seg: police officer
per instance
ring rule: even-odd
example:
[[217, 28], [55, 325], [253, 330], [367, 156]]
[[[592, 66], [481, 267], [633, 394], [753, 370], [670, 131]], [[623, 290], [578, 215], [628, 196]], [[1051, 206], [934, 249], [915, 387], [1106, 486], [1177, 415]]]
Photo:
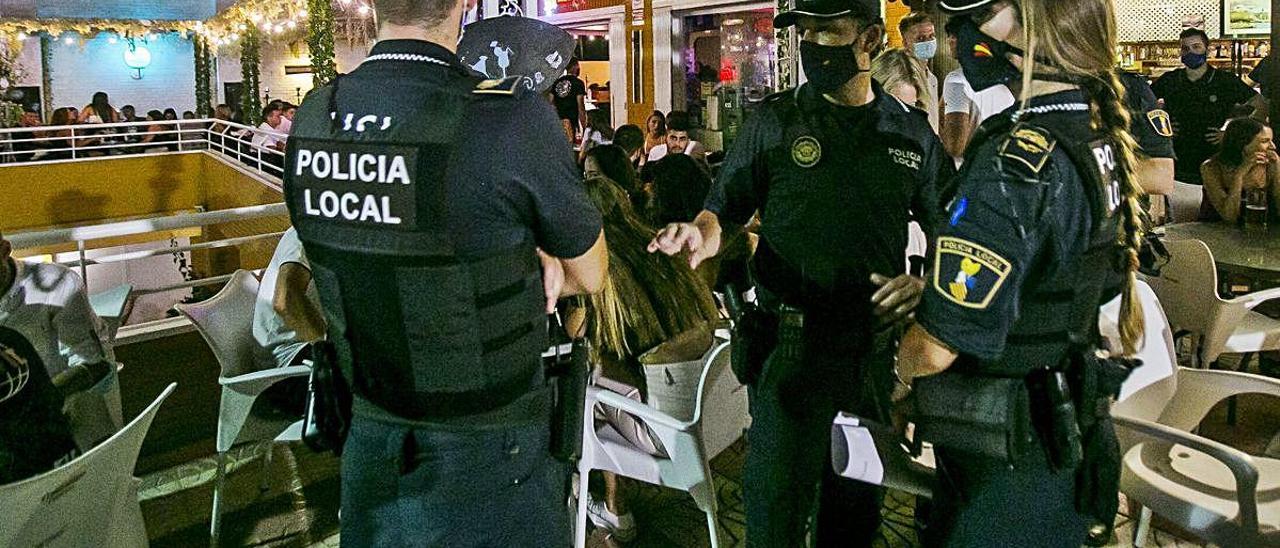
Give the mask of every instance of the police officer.
[[870, 55], [884, 36], [878, 0], [804, 0], [774, 20], [778, 28], [797, 26], [806, 85], [770, 96], [744, 125], [701, 212], [692, 223], [670, 224], [658, 233], [649, 250], [688, 255], [693, 266], [718, 253], [721, 243], [760, 212], [760, 244], [751, 264], [760, 304], [774, 319], [767, 333], [735, 334], [735, 347], [765, 345], [746, 376], [752, 381], [752, 416], [744, 484], [749, 545], [773, 548], [799, 545], [805, 541], [805, 527], [817, 502], [816, 540], [820, 546], [870, 544], [878, 527], [882, 491], [877, 487], [836, 477], [830, 465], [830, 426], [837, 410], [849, 410], [868, 418], [886, 418], [891, 380], [893, 324], [913, 310], [923, 282], [904, 273], [908, 221], [914, 214], [930, 232], [938, 201], [938, 182], [954, 168], [929, 124], [926, 113], [904, 104], [882, 90], [869, 75]]
[[[1117, 493], [1100, 485], [1093, 473], [1116, 439], [1105, 425], [1107, 404], [1127, 370], [1096, 357], [1098, 308], [1117, 269], [1125, 274], [1122, 312], [1123, 353], [1132, 353], [1142, 330], [1141, 311], [1132, 291], [1141, 235], [1140, 192], [1124, 90], [1113, 68], [1116, 39], [1113, 0], [941, 0], [942, 8], [962, 18], [959, 49], [961, 66], [975, 90], [1006, 83], [1027, 101], [984, 123], [971, 146], [933, 252], [932, 277], [913, 325], [901, 343], [895, 399], [907, 399], [917, 416], [917, 434], [936, 445], [939, 475], [931, 518], [923, 534], [927, 546], [1080, 546], [1093, 514], [1076, 510]], [[963, 426], [973, 421], [1000, 425], [1000, 443]], [[968, 412], [979, 409], [1020, 409], [1002, 417]], [[1097, 386], [1081, 379], [1106, 380]]]
[[483, 80], [460, 62], [454, 50], [466, 1], [376, 0], [380, 38], [362, 65], [310, 94], [299, 109], [288, 145], [285, 193], [292, 220], [311, 263], [342, 376], [352, 386], [354, 418], [342, 457], [342, 535], [345, 543], [362, 546], [563, 546], [569, 543], [566, 468], [549, 453], [550, 406], [540, 356], [546, 345], [547, 302], [561, 295], [594, 291], [601, 285], [606, 259], [600, 218], [581, 187], [579, 174], [551, 107], [523, 83], [528, 79]]

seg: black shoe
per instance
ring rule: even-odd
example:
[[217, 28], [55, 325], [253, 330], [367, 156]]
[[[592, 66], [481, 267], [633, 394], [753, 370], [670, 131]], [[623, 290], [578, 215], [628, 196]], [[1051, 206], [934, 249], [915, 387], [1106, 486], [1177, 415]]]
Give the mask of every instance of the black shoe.
[[1108, 525], [1097, 523], [1089, 528], [1084, 544], [1085, 546], [1094, 547], [1103, 547], [1110, 543], [1113, 533], [1113, 525]]

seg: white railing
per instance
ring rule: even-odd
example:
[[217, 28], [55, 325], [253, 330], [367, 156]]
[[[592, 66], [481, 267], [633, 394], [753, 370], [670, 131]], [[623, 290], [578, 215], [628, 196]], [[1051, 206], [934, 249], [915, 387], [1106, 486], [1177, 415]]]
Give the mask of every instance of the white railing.
[[210, 151], [232, 160], [257, 174], [279, 180], [283, 172], [284, 153], [280, 150], [263, 144], [287, 138], [285, 134], [223, 120], [201, 119], [197, 120], [154, 121], [9, 128], [0, 129], [0, 166], [33, 164], [130, 155], [163, 154], [178, 152]]

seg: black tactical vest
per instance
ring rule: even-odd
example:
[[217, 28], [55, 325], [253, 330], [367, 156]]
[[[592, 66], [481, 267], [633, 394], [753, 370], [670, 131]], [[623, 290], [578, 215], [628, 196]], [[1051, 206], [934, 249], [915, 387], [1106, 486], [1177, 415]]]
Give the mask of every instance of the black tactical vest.
[[[1022, 129], [1030, 129], [1047, 136], [1065, 151], [1084, 185], [1092, 219], [1092, 231], [1086, 251], [1075, 264], [1059, 264], [1050, 272], [1041, 264], [1033, 264], [1021, 297], [1020, 314], [1010, 329], [1002, 357], [997, 361], [965, 364], [985, 374], [1021, 377], [1036, 369], [1060, 368], [1073, 344], [1095, 346], [1100, 342], [1097, 326], [1098, 314], [1106, 289], [1115, 279], [1122, 250], [1118, 234], [1121, 219], [1118, 209], [1121, 199], [1114, 145], [1107, 139], [1093, 132], [1080, 117], [1061, 113], [1050, 113], [1023, 118], [1016, 124], [1010, 121], [985, 125], [970, 145], [970, 150], [975, 150], [987, 139], [1008, 139]], [[1069, 207], [1073, 204], [1057, 204], [1051, 207]]]
[[[546, 321], [540, 269], [531, 240], [479, 261], [467, 261], [458, 254], [446, 220], [450, 204], [447, 193], [451, 163], [461, 161], [455, 154], [461, 124], [471, 102], [494, 92], [495, 82], [457, 75], [444, 87], [434, 91], [418, 120], [395, 120], [365, 116], [359, 119], [338, 112], [335, 96], [342, 92], [342, 79], [309, 95], [298, 111], [286, 153], [284, 190], [291, 218], [306, 251], [328, 323], [328, 340], [334, 344], [343, 374], [357, 396], [396, 415], [413, 420], [443, 419], [483, 413], [501, 407], [544, 384], [540, 355], [546, 346]], [[384, 130], [375, 141], [359, 128], [373, 125]]]

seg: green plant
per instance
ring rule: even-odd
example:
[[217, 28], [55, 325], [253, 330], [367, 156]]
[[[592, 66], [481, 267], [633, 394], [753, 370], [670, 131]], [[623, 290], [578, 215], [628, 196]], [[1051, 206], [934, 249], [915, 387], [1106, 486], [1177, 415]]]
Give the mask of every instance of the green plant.
[[334, 58], [334, 30], [335, 24], [332, 4], [330, 0], [308, 0], [308, 11], [309, 15], [307, 43], [310, 51], [314, 87], [318, 88], [332, 81], [338, 75]]
[[241, 56], [243, 91], [241, 105], [245, 123], [251, 126], [256, 126], [260, 124], [262, 107], [260, 85], [260, 32], [254, 25], [248, 25], [243, 35]]
[[212, 88], [210, 84], [212, 75], [213, 56], [214, 54], [206, 37], [200, 34], [196, 34], [193, 41], [195, 52], [195, 77], [196, 113], [198, 118], [208, 118], [212, 116]]

